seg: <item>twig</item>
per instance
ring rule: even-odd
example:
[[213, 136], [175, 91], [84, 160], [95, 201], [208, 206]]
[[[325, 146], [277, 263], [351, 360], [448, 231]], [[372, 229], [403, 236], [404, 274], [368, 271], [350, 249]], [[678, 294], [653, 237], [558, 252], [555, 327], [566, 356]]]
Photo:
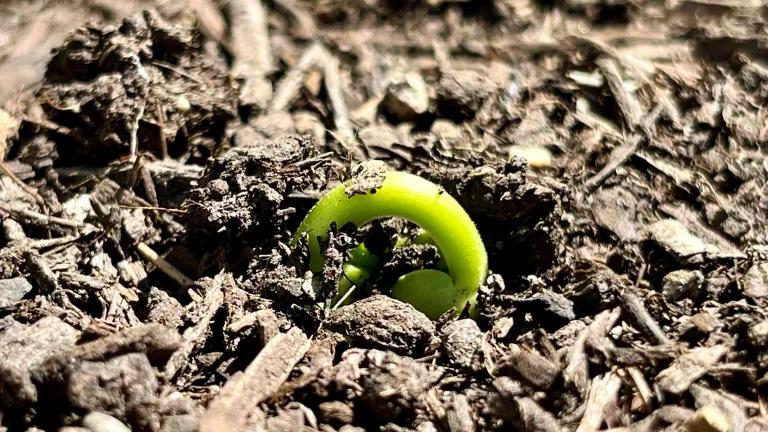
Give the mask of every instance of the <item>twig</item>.
[[597, 59], [596, 63], [602, 72], [626, 122], [631, 131], [635, 131], [642, 121], [641, 106], [635, 95], [627, 91], [624, 85], [624, 80], [618, 66], [617, 61], [607, 56], [602, 56]]
[[0, 162], [0, 171], [7, 176], [15, 183], [26, 193], [32, 197], [38, 205], [44, 207], [45, 203], [43, 199], [37, 192], [37, 190], [29, 186], [20, 179], [11, 171], [7, 168], [3, 162]]
[[142, 257], [151, 262], [159, 269], [182, 286], [186, 286], [191, 284], [195, 281], [185, 275], [173, 265], [160, 256], [152, 249], [144, 243], [141, 242], [136, 245], [138, 251], [142, 256]]
[[268, 113], [272, 113], [285, 111], [296, 96], [302, 85], [305, 76], [308, 71], [317, 66], [323, 61], [326, 55], [326, 49], [319, 43], [313, 43], [304, 53], [299, 60], [286, 74], [278, 84], [268, 108]]
[[[189, 358], [195, 350], [200, 348], [205, 343], [206, 335], [210, 333], [211, 322], [224, 301], [224, 284], [234, 285], [235, 283], [230, 273], [222, 273], [214, 277], [212, 283], [206, 284], [204, 297], [195, 299], [196, 307], [196, 322], [183, 332], [183, 345], [171, 357], [167, 363], [164, 372], [165, 377], [170, 380], [179, 375], [187, 365]], [[189, 293], [195, 292], [190, 288]]]
[[[331, 309], [332, 311], [338, 309], [351, 295], [356, 290], [357, 286], [357, 285], [353, 284], [342, 297], [342, 298], [337, 301], [332, 307]], [[346, 278], [346, 275], [343, 276]]]
[[122, 205], [118, 205], [119, 208], [134, 209], [149, 210], [154, 211], [158, 211], [183, 215], [187, 213], [187, 210], [181, 209], [167, 208], [155, 206], [138, 206]]
[[661, 345], [669, 343], [669, 340], [645, 307], [640, 298], [630, 292], [626, 291], [620, 295], [623, 310], [628, 316], [628, 321], [635, 325], [645, 336], [654, 342]]
[[[325, 59], [324, 72], [324, 79], [326, 88], [331, 105], [334, 117], [334, 124], [342, 145], [350, 154], [354, 151], [349, 148], [349, 144], [354, 140], [355, 134], [349, 119], [348, 109], [344, 100], [339, 68], [339, 60], [328, 52]], [[364, 155], [357, 154], [353, 154], [357, 160], [361, 160], [365, 159]]]
[[129, 160], [132, 162], [137, 159], [138, 145], [138, 133], [140, 121], [142, 120], [144, 113], [145, 105], [143, 102], [139, 107], [138, 111], [135, 117], [134, 121], [131, 126], [130, 135]]
[[31, 223], [36, 223], [43, 226], [56, 225], [75, 229], [85, 226], [85, 224], [77, 221], [53, 216], [46, 215], [26, 209], [13, 207], [0, 207], [0, 212], [4, 212], [16, 218], [22, 218]]
[[29, 248], [36, 249], [43, 249], [51, 247], [58, 246], [70, 243], [78, 239], [78, 236], [65, 236], [57, 238], [34, 240], [30, 241], [27, 245]]
[[617, 168], [630, 158], [637, 150], [643, 141], [652, 137], [652, 127], [661, 112], [662, 106], [658, 104], [644, 119], [640, 127], [640, 132], [632, 134], [621, 147], [617, 148], [611, 153], [611, 157], [608, 163], [599, 171], [587, 180], [583, 185], [584, 190], [590, 192], [597, 188], [600, 184], [613, 174]]
[[613, 150], [609, 162], [599, 171], [585, 182], [583, 186], [586, 191], [592, 191], [595, 189], [614, 173], [616, 169], [632, 156], [636, 152], [644, 138], [639, 135], [634, 135], [623, 145]]
[[242, 105], [253, 105], [261, 109], [266, 108], [272, 96], [272, 85], [267, 77], [274, 69], [274, 62], [269, 38], [267, 14], [261, 0], [230, 0], [229, 5], [231, 21], [231, 48], [234, 55], [233, 74], [242, 78], [243, 82], [239, 97]]

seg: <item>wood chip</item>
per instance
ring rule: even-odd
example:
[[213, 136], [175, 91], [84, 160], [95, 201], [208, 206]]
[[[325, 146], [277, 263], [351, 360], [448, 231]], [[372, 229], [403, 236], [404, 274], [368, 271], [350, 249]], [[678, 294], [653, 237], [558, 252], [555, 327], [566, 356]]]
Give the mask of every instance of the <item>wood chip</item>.
[[293, 368], [310, 346], [310, 342], [303, 332], [297, 328], [293, 328], [286, 333], [277, 336], [270, 341], [242, 374], [234, 376], [229, 380], [213, 400], [202, 417], [199, 431], [204, 432], [239, 432], [245, 429], [251, 411], [259, 404], [274, 394], [286, 380]]
[[[722, 394], [721, 392], [713, 390], [697, 384], [691, 386], [690, 391], [694, 398], [696, 406], [700, 408], [713, 407], [717, 409], [723, 416], [728, 426], [725, 430], [735, 432], [740, 431], [744, 431], [747, 423], [747, 416], [744, 410], [735, 402]], [[724, 420], [717, 414], [709, 414], [710, 420], [719, 424]]]
[[586, 352], [585, 353], [587, 339], [591, 336], [597, 337], [605, 335], [613, 326], [618, 319], [620, 314], [620, 308], [614, 308], [616, 309], [604, 311], [597, 315], [594, 320], [588, 327], [581, 331], [578, 337], [573, 345], [566, 355], [565, 361], [566, 367], [563, 371], [563, 377], [566, 383], [571, 385], [576, 388], [579, 393], [583, 397], [587, 396], [588, 386], [588, 366]]
[[274, 69], [274, 62], [269, 37], [267, 12], [261, 0], [230, 0], [229, 5], [230, 26], [232, 35], [231, 46], [235, 60], [233, 67], [233, 74], [243, 79], [239, 97], [242, 105], [253, 105], [259, 109], [265, 109], [272, 97], [272, 85], [267, 77]]
[[631, 292], [627, 291], [621, 294], [622, 308], [624, 312], [628, 315], [628, 321], [637, 326], [640, 331], [655, 343], [663, 345], [669, 342], [667, 338], [656, 321], [650, 315], [642, 301]]
[[576, 432], [592, 432], [598, 430], [606, 417], [606, 410], [612, 407], [617, 403], [618, 393], [621, 387], [621, 378], [614, 372], [609, 372], [595, 378], [592, 383], [586, 403], [584, 414]]
[[701, 377], [725, 355], [728, 350], [726, 346], [720, 345], [709, 347], [703, 347], [695, 348], [684, 354], [678, 358], [667, 368], [659, 373], [656, 378], [657, 384], [665, 391], [676, 394], [680, 394], [684, 392], [697, 380]]
[[224, 273], [216, 276], [212, 281], [210, 279], [198, 282], [205, 287], [205, 294], [201, 301], [196, 305], [197, 309], [194, 311], [195, 319], [195, 325], [185, 330], [183, 334], [183, 346], [173, 356], [169, 361], [165, 371], [165, 375], [168, 379], [172, 379], [181, 371], [183, 366], [187, 364], [188, 358], [196, 348], [198, 348], [205, 344], [208, 332], [213, 318], [224, 302], [224, 296], [222, 288], [224, 283], [235, 284], [230, 273]]

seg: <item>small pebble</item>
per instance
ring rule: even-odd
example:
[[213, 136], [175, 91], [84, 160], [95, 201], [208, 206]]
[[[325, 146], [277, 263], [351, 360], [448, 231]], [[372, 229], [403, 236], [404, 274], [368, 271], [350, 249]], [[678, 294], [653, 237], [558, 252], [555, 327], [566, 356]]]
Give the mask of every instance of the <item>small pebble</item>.
[[94, 432], [131, 432], [131, 429], [117, 419], [111, 416], [101, 412], [93, 411], [84, 417], [82, 421], [83, 425], [91, 431]]

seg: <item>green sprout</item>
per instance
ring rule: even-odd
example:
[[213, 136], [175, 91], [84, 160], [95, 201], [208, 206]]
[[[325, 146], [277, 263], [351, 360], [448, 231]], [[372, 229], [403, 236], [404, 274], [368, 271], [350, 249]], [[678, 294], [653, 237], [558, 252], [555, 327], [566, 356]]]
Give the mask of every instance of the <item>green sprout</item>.
[[[391, 289], [393, 297], [411, 304], [434, 320], [452, 308], [459, 314], [469, 303], [471, 310], [475, 303], [479, 286], [483, 283], [487, 274], [487, 256], [484, 245], [476, 226], [458, 202], [440, 187], [418, 176], [396, 171], [382, 171], [372, 185], [365, 184], [372, 179], [354, 178], [334, 188], [318, 201], [300, 225], [293, 240], [294, 245], [306, 232], [310, 257], [310, 269], [314, 272], [322, 271], [324, 260], [320, 242], [327, 240], [332, 226], [341, 227], [349, 223], [359, 227], [374, 220], [389, 217], [401, 217], [417, 224], [438, 248], [449, 274], [433, 269], [416, 270], [400, 277]], [[352, 251], [350, 259], [343, 265], [344, 276], [339, 283], [340, 303], [345, 300], [347, 291], [354, 285], [359, 285], [365, 281], [380, 261], [361, 244]]]

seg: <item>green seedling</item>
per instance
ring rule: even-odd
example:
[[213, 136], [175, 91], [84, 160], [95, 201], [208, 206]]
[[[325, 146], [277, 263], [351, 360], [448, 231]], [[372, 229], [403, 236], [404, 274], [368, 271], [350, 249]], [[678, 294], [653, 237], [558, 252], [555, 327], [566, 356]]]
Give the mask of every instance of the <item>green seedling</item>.
[[[440, 187], [420, 177], [406, 173], [390, 171], [383, 173], [379, 183], [373, 188], [361, 191], [353, 179], [329, 191], [310, 211], [299, 227], [294, 238], [294, 243], [307, 233], [310, 256], [310, 269], [314, 272], [322, 271], [324, 260], [320, 242], [326, 241], [333, 226], [341, 227], [349, 223], [359, 227], [374, 220], [387, 217], [399, 217], [412, 221], [423, 230], [422, 241], [430, 240], [436, 245], [448, 270], [448, 274], [434, 269], [422, 269], [401, 276], [392, 288], [393, 297], [408, 302], [434, 320], [453, 307], [459, 313], [469, 304], [473, 308], [479, 286], [483, 283], [487, 274], [487, 256], [484, 245], [476, 226], [458, 202]], [[345, 275], [339, 283], [340, 294], [344, 294], [352, 285], [358, 285], [370, 276], [371, 269], [378, 265], [378, 258], [369, 252], [362, 245], [352, 251], [352, 256], [343, 268]]]

